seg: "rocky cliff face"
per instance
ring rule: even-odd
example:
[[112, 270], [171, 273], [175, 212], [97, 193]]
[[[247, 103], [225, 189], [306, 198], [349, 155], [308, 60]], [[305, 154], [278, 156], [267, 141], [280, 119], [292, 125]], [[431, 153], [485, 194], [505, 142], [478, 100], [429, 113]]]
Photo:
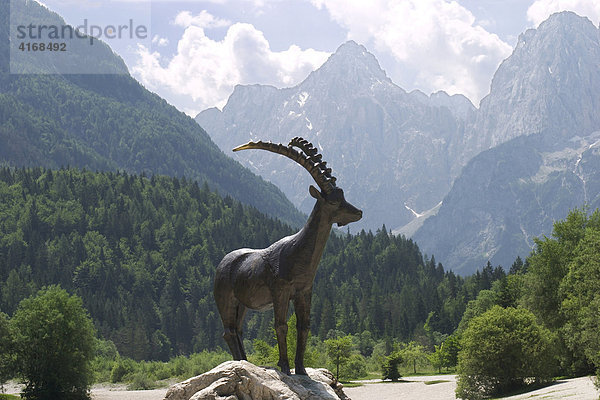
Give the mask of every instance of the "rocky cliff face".
[[467, 130], [464, 140], [471, 152], [504, 143], [475, 157], [465, 168], [444, 200], [438, 215], [426, 221], [413, 237], [426, 252], [435, 252], [436, 257], [456, 271], [467, 274], [484, 265], [487, 261], [509, 267], [517, 256], [527, 256], [534, 244], [532, 238], [551, 233], [553, 222], [564, 218], [570, 209], [586, 204], [592, 208], [599, 207], [600, 124], [600, 32], [590, 21], [569, 12], [552, 15], [535, 30], [530, 30], [521, 36], [513, 55], [502, 63], [495, 76], [490, 94], [483, 100], [472, 129]]
[[592, 209], [600, 206], [600, 132], [552, 144], [547, 142], [546, 131], [538, 134], [519, 137], [478, 155], [465, 167], [463, 173], [455, 182], [437, 215], [427, 220], [413, 237], [425, 252], [435, 251], [435, 256], [460, 274], [469, 274], [484, 266], [489, 259], [493, 265], [510, 266], [517, 256], [526, 257], [534, 246], [534, 238], [552, 232], [552, 223], [566, 217], [569, 210], [588, 204]]
[[600, 57], [599, 32], [592, 22], [571, 12], [564, 12], [553, 15], [536, 29], [530, 29], [521, 35], [512, 55], [501, 64], [493, 78], [490, 94], [483, 99], [475, 120], [464, 135], [464, 145], [468, 150], [464, 156], [471, 157], [482, 151], [519, 136], [543, 132], [557, 137], [568, 138], [582, 132], [590, 133], [597, 129], [600, 118], [600, 97], [598, 93], [600, 82]]
[[[267, 140], [287, 144], [294, 136], [302, 136], [319, 147], [337, 179], [338, 185], [344, 189], [348, 200], [365, 211], [363, 220], [351, 228], [366, 228], [375, 229], [384, 223], [388, 226], [401, 226], [413, 219], [414, 214], [435, 207], [448, 191], [461, 166], [455, 162], [458, 158], [456, 148], [466, 120], [474, 111], [473, 105], [463, 96], [449, 96], [442, 92], [429, 96], [419, 92], [408, 93], [394, 84], [380, 67], [374, 56], [363, 47], [353, 42], [348, 42], [340, 47], [325, 64], [296, 87], [283, 89], [257, 85], [237, 87], [223, 110], [209, 109], [199, 114], [196, 119], [210, 134], [223, 151], [230, 152], [233, 147], [251, 140]], [[234, 155], [242, 164], [279, 186], [293, 202], [307, 213], [312, 208], [313, 200], [308, 194], [308, 185], [312, 183], [308, 174], [288, 160], [263, 152], [241, 152]]]

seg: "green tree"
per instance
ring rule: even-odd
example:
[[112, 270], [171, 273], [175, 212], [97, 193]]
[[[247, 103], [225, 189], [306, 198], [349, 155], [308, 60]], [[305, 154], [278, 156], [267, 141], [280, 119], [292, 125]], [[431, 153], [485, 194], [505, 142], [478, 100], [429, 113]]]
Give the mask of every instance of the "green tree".
[[276, 346], [270, 346], [266, 341], [259, 339], [255, 339], [253, 342], [253, 353], [249, 354], [249, 361], [256, 365], [265, 366], [275, 366], [277, 362], [278, 356], [278, 351]]
[[552, 238], [545, 237], [541, 240], [536, 240], [536, 249], [528, 259], [529, 267], [523, 281], [523, 296], [520, 302], [530, 309], [543, 324], [551, 330], [559, 333], [557, 347], [559, 354], [562, 374], [578, 375], [593, 373], [595, 362], [591, 356], [597, 349], [593, 331], [599, 326], [597, 309], [600, 305], [596, 304], [595, 295], [598, 279], [596, 274], [598, 254], [598, 232], [600, 232], [600, 213], [598, 209], [589, 216], [586, 209], [577, 209], [570, 212], [566, 219], [555, 223], [553, 229]]
[[9, 320], [6, 314], [0, 312], [0, 391], [3, 391], [3, 386], [6, 381], [12, 377], [13, 367], [12, 363], [13, 359], [12, 342], [12, 337], [9, 328]]
[[573, 260], [579, 243], [584, 236], [586, 228], [600, 228], [600, 211], [595, 211], [590, 217], [585, 210], [577, 209], [570, 212], [565, 220], [556, 222], [553, 227], [552, 238], [536, 239], [536, 249], [528, 259], [529, 268], [525, 285], [524, 296], [525, 304], [550, 329], [560, 328], [564, 322], [563, 315], [559, 312], [562, 301], [559, 290], [562, 281], [569, 271], [569, 263]]
[[350, 355], [347, 361], [343, 364], [341, 369], [340, 374], [344, 379], [357, 379], [365, 377], [367, 374], [367, 366], [365, 358], [357, 352], [350, 354]]
[[479, 292], [476, 299], [469, 301], [457, 329], [458, 333], [464, 332], [464, 331], [468, 326], [470, 321], [474, 318], [481, 315], [490, 309], [495, 305], [497, 305], [498, 297], [497, 293], [491, 290], [484, 289]]
[[[17, 169], [0, 166], [0, 309], [12, 316], [20, 301], [46, 285], [56, 284], [81, 297], [102, 337], [113, 342], [121, 356], [136, 359], [168, 360], [169, 356], [225, 346], [221, 335], [219, 315], [213, 300], [211, 278], [214, 267], [229, 250], [242, 247], [261, 248], [293, 232], [292, 228], [228, 197], [222, 198], [208, 187], [186, 179], [175, 179], [157, 175], [150, 178], [110, 172], [98, 173], [68, 168], [55, 171], [39, 168]], [[355, 344], [363, 356], [369, 357], [372, 370], [381, 368], [382, 357], [392, 351], [392, 337], [402, 341], [414, 338], [432, 348], [455, 330], [469, 300], [499, 277], [491, 265], [476, 276], [463, 278], [443, 269], [433, 258], [425, 258], [412, 240], [392, 235], [384, 227], [375, 233], [363, 231], [356, 235], [331, 233], [314, 284], [312, 333], [324, 341], [332, 330], [339, 329], [359, 339]], [[272, 317], [259, 313], [250, 316], [244, 331], [248, 340], [260, 339], [272, 343]], [[374, 342], [386, 342], [385, 351], [372, 355]], [[306, 351], [305, 363], [308, 367], [315, 352]], [[509, 304], [513, 291], [506, 290], [504, 305]], [[287, 332], [295, 338], [293, 325]], [[290, 350], [292, 362], [295, 345]], [[324, 347], [320, 355], [326, 359]]]
[[399, 366], [403, 361], [401, 354], [398, 352], [394, 352], [385, 358], [382, 367], [382, 376], [384, 380], [389, 379], [394, 382], [399, 380], [401, 376], [399, 372]]
[[26, 399], [48, 400], [53, 399], [89, 399], [88, 390], [93, 378], [90, 364], [94, 355], [95, 335], [91, 320], [82, 306], [80, 297], [70, 295], [59, 287], [55, 286], [40, 290], [37, 295], [22, 301], [10, 322], [14, 335], [16, 362], [16, 372], [26, 381], [22, 397]]
[[445, 363], [445, 361], [448, 357], [447, 353], [444, 348], [443, 344], [439, 345], [434, 345], [435, 351], [427, 355], [427, 357], [432, 366], [437, 369], [440, 374], [441, 370]]
[[553, 375], [555, 363], [551, 345], [552, 340], [550, 331], [539, 325], [531, 312], [522, 308], [503, 308], [496, 305], [488, 311], [472, 320], [463, 334], [461, 342], [462, 349], [459, 355], [458, 371], [457, 397], [465, 399], [477, 399], [505, 393], [510, 390], [532, 383], [548, 381]]
[[562, 299], [561, 312], [565, 319], [565, 323], [561, 330], [567, 345], [574, 354], [580, 354], [593, 364], [596, 369], [600, 371], [600, 328], [600, 294], [597, 290], [600, 286], [600, 229], [587, 228], [584, 236], [578, 245], [574, 259], [569, 265], [569, 271], [561, 284], [560, 290]]
[[353, 346], [352, 337], [351, 335], [347, 335], [342, 337], [336, 338], [330, 338], [325, 341], [328, 356], [335, 366], [336, 368], [336, 379], [339, 380], [340, 372], [340, 367], [344, 365], [350, 359], [351, 351]]
[[443, 353], [444, 357], [443, 362], [443, 366], [447, 368], [452, 368], [457, 366], [458, 360], [458, 356], [460, 349], [460, 338], [456, 335], [452, 335], [445, 340], [443, 344]]
[[423, 365], [427, 360], [427, 355], [423, 346], [413, 341], [403, 346], [399, 351], [405, 364], [413, 368], [413, 373], [416, 374], [417, 372], [417, 365]]

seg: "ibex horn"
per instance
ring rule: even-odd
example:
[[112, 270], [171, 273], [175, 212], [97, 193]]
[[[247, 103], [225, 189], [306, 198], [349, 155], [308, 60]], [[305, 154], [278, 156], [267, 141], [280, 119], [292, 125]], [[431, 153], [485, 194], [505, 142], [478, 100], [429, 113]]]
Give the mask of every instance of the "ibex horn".
[[[326, 193], [331, 193], [335, 187], [336, 178], [331, 175], [331, 169], [326, 167], [326, 162], [321, 161], [322, 155], [318, 154], [317, 150], [311, 143], [300, 137], [295, 137], [286, 147], [282, 144], [276, 144], [269, 142], [249, 142], [233, 149], [234, 152], [249, 149], [262, 149], [288, 157], [302, 166], [309, 172], [322, 191]], [[297, 151], [294, 147], [298, 147], [301, 151]]]

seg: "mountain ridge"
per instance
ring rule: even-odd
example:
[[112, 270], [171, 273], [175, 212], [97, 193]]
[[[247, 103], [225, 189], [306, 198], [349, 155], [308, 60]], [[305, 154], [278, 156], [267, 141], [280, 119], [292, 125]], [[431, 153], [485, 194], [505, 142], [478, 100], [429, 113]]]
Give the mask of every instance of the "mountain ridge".
[[[128, 74], [11, 74], [5, 71], [0, 77], [0, 160], [12, 166], [41, 166], [53, 168], [70, 165], [93, 170], [119, 170], [148, 174], [162, 174], [205, 181], [214, 189], [225, 195], [230, 195], [271, 215], [278, 217], [295, 226], [302, 224], [304, 218], [275, 186], [263, 180], [223, 154], [199, 125], [155, 94], [148, 91]], [[35, 2], [16, 2], [11, 5], [12, 12], [29, 13], [37, 24], [43, 24], [46, 18], [54, 22], [61, 17]], [[123, 63], [108, 47], [94, 45], [101, 52], [93, 54], [109, 63]], [[2, 43], [8, 43], [8, 25], [0, 30]], [[8, 1], [0, 4], [3, 15], [8, 13]], [[1, 55], [10, 56], [4, 50]]]
[[[346, 192], [348, 199], [365, 210], [365, 218], [350, 229], [374, 229], [380, 225], [399, 226], [412, 220], [412, 214], [404, 207], [404, 203], [414, 209], [428, 209], [434, 207], [449, 188], [449, 184], [460, 169], [453, 161], [457, 136], [471, 105], [464, 96], [425, 95], [419, 92], [408, 93], [389, 79], [373, 55], [356, 42], [350, 41], [340, 46], [320, 68], [310, 74], [304, 81], [293, 87], [280, 89], [258, 85], [237, 86], [222, 111], [214, 108], [199, 113], [195, 120], [207, 130], [220, 148], [226, 152], [237, 145], [252, 140], [269, 140], [286, 144], [295, 136], [303, 136], [318, 147], [338, 178], [338, 183]], [[233, 156], [256, 173], [277, 184], [302, 211], [309, 212], [313, 202], [306, 189], [311, 182], [288, 162], [260, 152], [240, 152]], [[423, 180], [428, 181], [429, 190], [422, 192], [417, 189]], [[396, 209], [395, 214], [390, 218], [388, 209]], [[411, 153], [421, 154], [420, 158], [409, 157]], [[388, 178], [390, 183], [381, 182], [381, 176]], [[391, 185], [397, 188], [395, 192], [389, 193]], [[393, 198], [404, 199], [400, 205]], [[298, 178], [289, 180], [290, 175]]]

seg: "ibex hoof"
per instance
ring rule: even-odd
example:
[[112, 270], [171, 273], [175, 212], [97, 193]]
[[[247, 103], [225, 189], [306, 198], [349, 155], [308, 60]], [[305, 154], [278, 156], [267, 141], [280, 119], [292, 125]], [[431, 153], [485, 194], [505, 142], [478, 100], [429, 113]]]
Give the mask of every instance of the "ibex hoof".
[[295, 369], [295, 374], [298, 375], [308, 375], [304, 367], [302, 366], [296, 366]]
[[278, 363], [278, 365], [281, 369], [281, 372], [287, 375], [291, 375], [291, 373], [290, 368], [288, 363]]

